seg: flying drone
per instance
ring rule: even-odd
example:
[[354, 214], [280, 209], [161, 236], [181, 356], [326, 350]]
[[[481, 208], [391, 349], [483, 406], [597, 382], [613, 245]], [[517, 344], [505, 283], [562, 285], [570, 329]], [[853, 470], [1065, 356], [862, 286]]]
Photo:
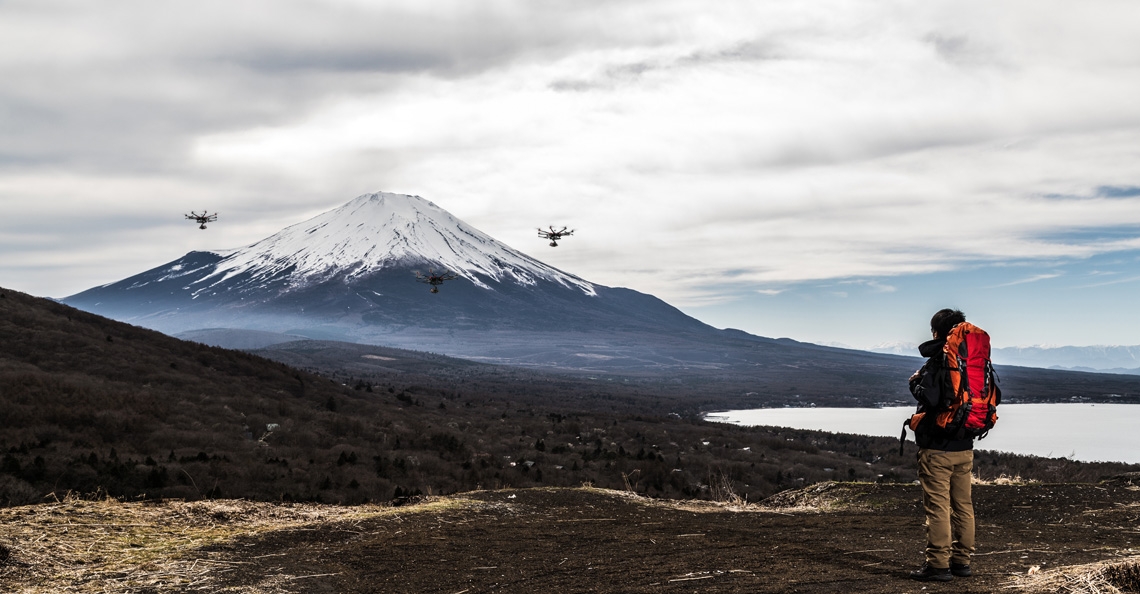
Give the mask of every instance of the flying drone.
[[542, 238], [551, 240], [549, 246], [554, 247], [558, 246], [557, 240], [564, 238], [562, 237], [572, 235], [573, 230], [567, 231], [567, 227], [564, 227], [560, 230], [554, 230], [553, 226], [549, 226], [549, 231], [538, 228], [538, 236]]
[[415, 271], [416, 276], [418, 281], [431, 285], [430, 293], [438, 293], [438, 286], [442, 284], [444, 281], [451, 280], [458, 278], [455, 274], [448, 271], [445, 271], [437, 275], [434, 270], [430, 270], [427, 275], [421, 274], [419, 271]]
[[204, 210], [202, 214], [199, 214], [193, 211], [189, 215], [185, 215], [186, 220], [187, 219], [193, 220], [200, 225], [199, 229], [207, 229], [206, 224], [217, 220], [217, 213], [211, 214], [207, 214], [208, 211]]

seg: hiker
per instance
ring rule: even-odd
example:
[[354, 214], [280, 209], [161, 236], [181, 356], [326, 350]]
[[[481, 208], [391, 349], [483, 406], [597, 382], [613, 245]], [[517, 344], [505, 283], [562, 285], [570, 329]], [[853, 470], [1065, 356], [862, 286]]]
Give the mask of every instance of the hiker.
[[966, 322], [964, 313], [955, 309], [941, 309], [930, 320], [932, 339], [919, 346], [920, 354], [929, 359], [910, 379], [910, 390], [919, 403], [918, 412], [906, 423], [914, 432], [918, 448], [918, 473], [922, 489], [927, 540], [924, 565], [908, 577], [922, 581], [949, 581], [956, 577], [972, 576], [970, 564], [975, 548], [975, 523], [971, 492], [973, 460], [973, 440], [984, 436], [997, 420], [996, 407], [1001, 398], [990, 362], [989, 335], [983, 330]]

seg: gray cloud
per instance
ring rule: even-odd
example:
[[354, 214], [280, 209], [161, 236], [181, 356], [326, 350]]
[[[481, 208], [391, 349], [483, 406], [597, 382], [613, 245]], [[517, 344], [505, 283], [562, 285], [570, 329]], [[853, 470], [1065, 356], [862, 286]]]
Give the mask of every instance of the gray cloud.
[[970, 55], [970, 46], [968, 38], [964, 36], [946, 36], [935, 33], [931, 33], [924, 37], [924, 41], [933, 45], [939, 55], [948, 61], [955, 62], [960, 61]]
[[722, 62], [750, 62], [787, 59], [788, 51], [780, 46], [774, 38], [743, 41], [722, 49], [706, 49], [693, 52], [679, 59], [678, 63], [688, 65], [697, 65]]
[[610, 64], [594, 77], [556, 80], [549, 84], [549, 88], [556, 91], [580, 92], [594, 90], [612, 90], [622, 85], [635, 84], [641, 80], [644, 74], [657, 71], [687, 68], [698, 68], [720, 63], [743, 62], [753, 62], [784, 59], [786, 56], [778, 50], [778, 44], [771, 40], [749, 40], [733, 44], [727, 47], [702, 49], [677, 56], [668, 56], [652, 60], [643, 60]]
[[[917, 7], [863, 1], [790, 4], [677, 0], [378, 3], [348, 0], [161, 3], [138, 0], [107, 5], [41, 0], [0, 3], [0, 193], [8, 218], [0, 221], [1, 251], [61, 272], [52, 276], [0, 264], [0, 273], [57, 296], [126, 276], [190, 250], [241, 246], [366, 191], [389, 190], [423, 195], [518, 248], [532, 245], [534, 225], [562, 221], [582, 230], [573, 250], [533, 254], [593, 281], [647, 290], [679, 304], [727, 302], [738, 291], [778, 291], [804, 279], [881, 278], [1009, 259], [1078, 258], [1122, 244], [1097, 230], [1140, 224], [1133, 209], [1140, 111], [1134, 106], [1140, 42], [1110, 4], [1010, 3], [996, 19], [989, 4], [936, 2]], [[220, 210], [224, 218], [210, 233], [173, 233], [188, 208]], [[932, 219], [951, 227], [984, 221], [972, 234], [945, 232]], [[843, 289], [869, 291], [896, 283], [867, 280]]]
[[581, 21], [521, 4], [507, 10], [476, 2], [450, 11], [427, 12], [401, 9], [374, 9], [361, 5], [290, 0], [273, 2], [123, 3], [114, 9], [81, 3], [5, 3], [0, 10], [0, 47], [9, 57], [0, 61], [0, 146], [5, 146], [0, 167], [56, 166], [137, 172], [181, 167], [192, 138], [212, 132], [282, 124], [299, 117], [330, 98], [398, 90], [406, 76], [420, 74], [448, 78], [471, 76], [533, 56], [556, 57], [584, 44], [605, 43], [606, 34]]

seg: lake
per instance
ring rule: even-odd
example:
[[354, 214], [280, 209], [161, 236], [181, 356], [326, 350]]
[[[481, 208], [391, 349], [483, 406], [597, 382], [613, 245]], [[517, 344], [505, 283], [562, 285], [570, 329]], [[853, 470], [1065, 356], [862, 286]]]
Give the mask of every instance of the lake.
[[[1061, 404], [1009, 404], [998, 406], [998, 423], [986, 438], [975, 443], [975, 448], [1049, 457], [1060, 457], [1083, 461], [1111, 461], [1140, 463], [1140, 405], [1118, 404], [1065, 403]], [[712, 413], [705, 416], [706, 420], [751, 426], [764, 425], [899, 438], [903, 421], [914, 412], [914, 406], [882, 408], [781, 408], [740, 410]], [[913, 448], [913, 432], [908, 430], [908, 440]]]

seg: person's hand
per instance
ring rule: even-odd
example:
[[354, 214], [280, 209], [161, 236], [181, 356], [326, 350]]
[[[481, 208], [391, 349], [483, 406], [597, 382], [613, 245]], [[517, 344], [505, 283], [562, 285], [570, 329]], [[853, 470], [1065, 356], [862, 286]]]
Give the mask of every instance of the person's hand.
[[910, 383], [914, 381], [920, 377], [922, 372], [922, 371], [921, 367], [920, 369], [915, 371], [909, 379]]

